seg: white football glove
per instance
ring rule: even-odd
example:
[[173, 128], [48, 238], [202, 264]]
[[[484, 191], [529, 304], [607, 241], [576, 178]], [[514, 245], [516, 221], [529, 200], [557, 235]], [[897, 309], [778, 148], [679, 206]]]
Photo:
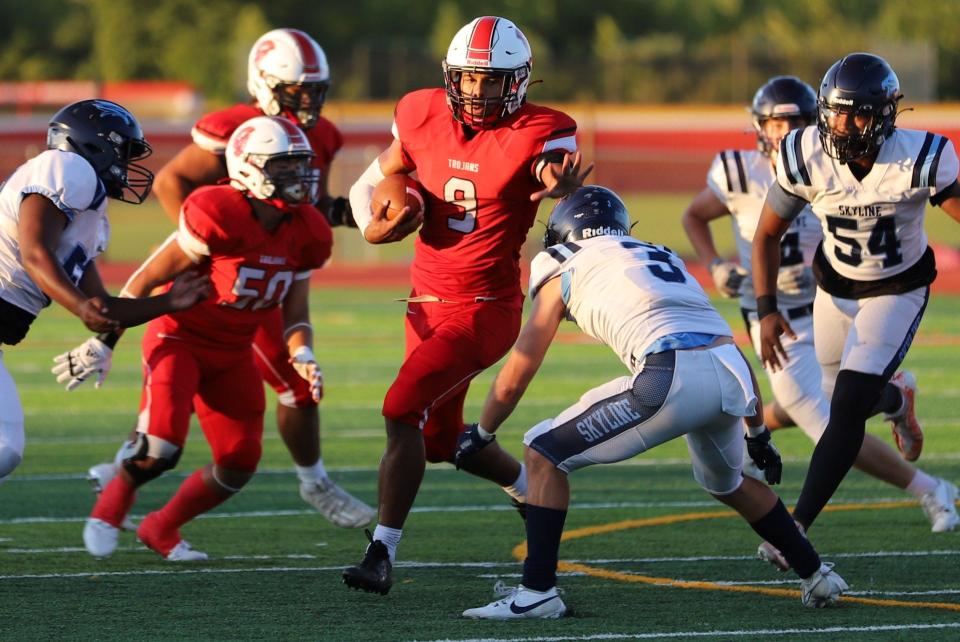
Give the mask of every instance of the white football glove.
[[732, 298], [738, 296], [744, 280], [749, 273], [746, 269], [735, 263], [717, 258], [709, 264], [710, 273], [714, 281], [716, 287], [722, 296], [726, 298]]
[[777, 280], [777, 289], [787, 295], [799, 295], [813, 284], [814, 279], [811, 267], [801, 264], [780, 268]]
[[300, 346], [291, 357], [290, 361], [297, 373], [310, 384], [312, 398], [319, 403], [323, 386], [323, 378], [321, 370], [315, 359], [311, 349], [307, 346]]
[[112, 349], [96, 337], [91, 337], [74, 349], [54, 357], [55, 364], [51, 370], [56, 377], [58, 383], [65, 384], [66, 391], [72, 391], [92, 375], [97, 373], [96, 388], [101, 386], [110, 370], [112, 362]]

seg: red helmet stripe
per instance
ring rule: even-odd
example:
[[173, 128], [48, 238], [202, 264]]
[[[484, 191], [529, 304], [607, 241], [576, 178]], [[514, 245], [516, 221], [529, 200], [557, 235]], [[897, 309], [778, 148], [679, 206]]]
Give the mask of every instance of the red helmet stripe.
[[489, 63], [491, 60], [493, 45], [493, 40], [499, 18], [492, 16], [486, 16], [479, 19], [475, 25], [469, 40], [467, 50], [467, 59], [479, 58], [485, 60]]
[[319, 62], [313, 44], [308, 36], [301, 31], [293, 29], [287, 31], [294, 39], [300, 51], [304, 67], [303, 71], [306, 73], [315, 73], [319, 71]]

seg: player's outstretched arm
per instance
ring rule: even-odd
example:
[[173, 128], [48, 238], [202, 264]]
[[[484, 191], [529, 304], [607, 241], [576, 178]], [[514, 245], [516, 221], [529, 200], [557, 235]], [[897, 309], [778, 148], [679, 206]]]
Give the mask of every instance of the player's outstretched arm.
[[158, 171], [153, 184], [153, 190], [167, 216], [174, 224], [178, 224], [180, 211], [185, 198], [197, 188], [204, 185], [212, 185], [228, 175], [223, 157], [205, 150], [194, 143], [190, 143]]
[[554, 278], [542, 286], [534, 298], [530, 314], [509, 356], [492, 384], [482, 410], [479, 425], [487, 432], [494, 433], [513, 411], [539, 368], [563, 318], [565, 307], [562, 298], [559, 278]]
[[537, 201], [547, 198], [561, 198], [571, 193], [583, 185], [584, 181], [594, 168], [594, 163], [590, 163], [586, 168], [581, 171], [582, 154], [578, 151], [573, 153], [565, 153], [561, 162], [550, 163], [543, 168], [539, 177], [545, 188], [530, 195], [530, 201]]
[[309, 314], [309, 278], [304, 278], [293, 282], [288, 293], [283, 302], [284, 332], [291, 363], [301, 377], [309, 383], [314, 401], [319, 402], [323, 392], [323, 380], [322, 373], [312, 350], [313, 337]]
[[777, 277], [780, 261], [780, 242], [791, 222], [780, 217], [769, 203], [764, 203], [760, 219], [753, 241], [752, 258], [754, 287], [757, 298], [757, 310], [760, 321], [761, 347], [761, 357], [764, 365], [774, 371], [782, 368], [780, 360], [787, 361], [787, 356], [779, 337], [785, 333], [792, 338], [797, 338], [789, 324], [779, 312], [777, 306]]

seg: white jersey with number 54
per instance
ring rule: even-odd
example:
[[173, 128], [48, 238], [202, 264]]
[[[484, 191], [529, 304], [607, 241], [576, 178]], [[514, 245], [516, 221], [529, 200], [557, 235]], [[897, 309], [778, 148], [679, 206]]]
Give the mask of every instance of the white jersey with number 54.
[[856, 178], [848, 166], [828, 156], [822, 147], [817, 126], [792, 131], [783, 139], [777, 165], [777, 181], [785, 191], [806, 200], [821, 223], [824, 235], [823, 248], [825, 259], [840, 276], [857, 281], [876, 281], [900, 274], [918, 262], [927, 249], [927, 238], [923, 226], [926, 203], [956, 181], [960, 166], [953, 144], [944, 136], [926, 131], [897, 129], [881, 147], [873, 167], [861, 181]]

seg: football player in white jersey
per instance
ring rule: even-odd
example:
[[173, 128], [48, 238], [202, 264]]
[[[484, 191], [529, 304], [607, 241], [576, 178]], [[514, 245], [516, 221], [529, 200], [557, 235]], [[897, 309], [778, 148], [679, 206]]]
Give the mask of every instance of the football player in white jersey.
[[[761, 327], [761, 357], [768, 369], [779, 370], [789, 359], [780, 335], [796, 338], [790, 322], [779, 309], [776, 285], [781, 239], [791, 222], [808, 205], [823, 227], [824, 239], [812, 262], [818, 285], [814, 308], [814, 344], [823, 373], [823, 389], [831, 397], [829, 422], [815, 449], [793, 517], [805, 528], [812, 524], [856, 459], [865, 437], [865, 421], [877, 406], [893, 405], [887, 384], [903, 360], [919, 326], [936, 273], [934, 257], [922, 225], [928, 200], [960, 222], [960, 188], [956, 182], [960, 164], [951, 141], [931, 132], [895, 128], [900, 92], [898, 77], [881, 57], [859, 52], [840, 59], [826, 72], [819, 90], [817, 126], [792, 131], [781, 141], [776, 181], [767, 193], [753, 245], [754, 284]], [[935, 530], [951, 530], [956, 524], [956, 486], [940, 479], [933, 494], [940, 509], [932, 517]], [[906, 425], [914, 434], [897, 434], [902, 441], [920, 437], [918, 426]], [[915, 385], [905, 386], [905, 405], [913, 404]]]
[[[774, 539], [802, 580], [802, 603], [815, 608], [834, 603], [848, 586], [815, 552], [774, 492], [764, 483], [740, 473], [745, 435], [749, 453], [770, 483], [780, 482], [781, 462], [764, 423], [751, 367], [733, 343], [732, 332], [680, 259], [667, 248], [631, 238], [628, 212], [618, 196], [606, 188], [586, 185], [558, 203], [549, 217], [544, 243], [546, 247], [532, 262], [529, 293], [533, 303], [529, 318], [486, 398], [477, 432], [490, 438], [513, 411], [542, 362], [562, 319], [574, 320], [584, 333], [606, 344], [617, 354], [629, 373], [585, 393], [573, 406], [531, 428], [524, 436], [526, 466], [528, 470], [527, 552], [521, 585], [506, 598], [462, 613], [472, 619], [558, 618], [567, 610], [556, 589], [558, 551], [569, 502], [568, 473], [592, 464], [620, 462], [682, 435], [686, 438], [696, 481], [709, 493], [738, 512], [763, 539]], [[462, 442], [458, 458], [476, 447], [473, 443]]]
[[[750, 108], [757, 135], [757, 151], [728, 150], [717, 154], [707, 178], [708, 187], [691, 202], [681, 221], [700, 259], [710, 265], [718, 290], [727, 297], [739, 292], [741, 309], [753, 346], [760, 357], [760, 329], [756, 309], [756, 299], [749, 275], [753, 239], [767, 190], [776, 178], [776, 159], [780, 142], [789, 131], [816, 123], [818, 97], [808, 85], [794, 76], [777, 76], [767, 81], [756, 93]], [[816, 287], [810, 266], [817, 247], [823, 238], [819, 223], [807, 205], [790, 224], [780, 243], [780, 267], [777, 278], [778, 306], [793, 328], [796, 338], [783, 337], [782, 344], [789, 357], [781, 369], [768, 371], [775, 401], [765, 404], [765, 423], [772, 429], [797, 424], [815, 442], [821, 438], [829, 419], [829, 399], [821, 390], [821, 370], [815, 354], [812, 312]], [[854, 465], [865, 472], [913, 494], [919, 499], [935, 533], [945, 530], [958, 520], [953, 504], [942, 504], [936, 493], [941, 480], [927, 474], [901, 459], [892, 448], [875, 436], [867, 433]], [[731, 216], [740, 265], [718, 258], [708, 223], [725, 215]], [[907, 423], [912, 404], [902, 402], [905, 394], [889, 382], [886, 397], [892, 399], [892, 413], [897, 422]], [[772, 552], [764, 546], [761, 555], [768, 556]], [[741, 269], [747, 275], [738, 283]]]
[[[0, 189], [0, 344], [14, 345], [20, 342], [41, 310], [55, 300], [79, 318], [89, 330], [104, 333], [148, 321], [165, 313], [190, 307], [206, 294], [208, 279], [193, 273], [179, 280], [166, 295], [141, 299], [120, 299], [108, 295], [93, 260], [104, 251], [110, 234], [105, 205], [107, 197], [139, 204], [147, 197], [153, 176], [146, 168], [136, 163], [151, 151], [135, 118], [123, 106], [104, 100], [84, 100], [64, 107], [51, 120], [47, 134], [47, 150], [17, 168]], [[0, 484], [22, 461], [24, 446], [23, 410], [12, 378], [4, 366], [0, 350]], [[78, 350], [59, 366], [71, 376], [90, 376], [86, 366], [94, 356]]]

